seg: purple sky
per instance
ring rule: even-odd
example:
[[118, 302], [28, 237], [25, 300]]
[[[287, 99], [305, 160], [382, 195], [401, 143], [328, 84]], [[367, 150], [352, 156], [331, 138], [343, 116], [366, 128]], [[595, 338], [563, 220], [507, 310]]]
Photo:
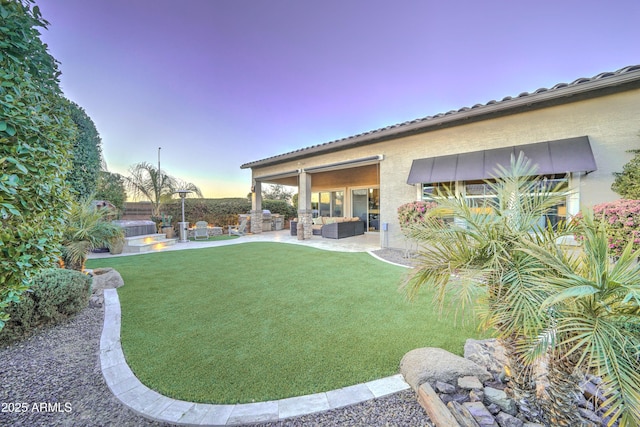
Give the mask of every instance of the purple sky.
[[207, 197], [243, 197], [250, 191], [250, 172], [239, 168], [244, 163], [413, 119], [534, 90], [640, 63], [640, 1], [634, 0], [443, 1], [425, 0], [269, 0], [90, 0], [37, 1], [50, 26], [41, 37], [60, 64], [64, 94], [84, 108], [95, 123], [103, 140], [103, 152], [110, 171], [126, 174], [129, 166], [140, 161], [157, 162], [158, 147], [162, 147], [161, 164], [170, 174], [199, 185]]

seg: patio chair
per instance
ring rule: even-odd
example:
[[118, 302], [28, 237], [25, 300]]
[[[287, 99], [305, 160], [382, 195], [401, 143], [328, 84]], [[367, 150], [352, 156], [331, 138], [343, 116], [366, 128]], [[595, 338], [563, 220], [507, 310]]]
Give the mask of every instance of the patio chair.
[[234, 235], [241, 236], [245, 235], [245, 230], [247, 223], [247, 218], [244, 218], [239, 225], [235, 226], [229, 225], [229, 235]]
[[208, 228], [207, 230], [208, 223], [205, 221], [198, 221], [194, 230], [194, 240], [198, 240], [198, 238], [201, 238], [208, 239]]

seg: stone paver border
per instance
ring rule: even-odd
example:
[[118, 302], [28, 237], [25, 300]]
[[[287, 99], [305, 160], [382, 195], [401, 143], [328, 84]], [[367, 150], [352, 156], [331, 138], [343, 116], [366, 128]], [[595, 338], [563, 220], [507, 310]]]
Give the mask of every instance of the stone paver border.
[[400, 374], [385, 378], [322, 393], [257, 403], [229, 405], [202, 404], [176, 400], [162, 395], [142, 384], [135, 376], [127, 364], [123, 354], [120, 340], [121, 318], [121, 309], [116, 289], [105, 289], [104, 294], [105, 313], [104, 326], [100, 343], [100, 357], [101, 367], [106, 383], [117, 399], [137, 413], [152, 420], [183, 425], [212, 426], [222, 426], [276, 421], [312, 413], [343, 407], [409, 389], [409, 385], [404, 380]]

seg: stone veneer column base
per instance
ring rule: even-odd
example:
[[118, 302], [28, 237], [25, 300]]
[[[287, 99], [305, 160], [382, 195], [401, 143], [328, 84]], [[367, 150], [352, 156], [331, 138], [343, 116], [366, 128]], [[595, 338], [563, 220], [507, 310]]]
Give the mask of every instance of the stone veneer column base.
[[312, 227], [313, 223], [312, 221], [313, 211], [309, 209], [299, 209], [298, 212], [298, 224], [302, 223], [303, 227], [304, 239], [312, 239]]
[[251, 233], [255, 234], [259, 234], [262, 233], [262, 221], [263, 217], [262, 210], [252, 210], [250, 211], [251, 221]]

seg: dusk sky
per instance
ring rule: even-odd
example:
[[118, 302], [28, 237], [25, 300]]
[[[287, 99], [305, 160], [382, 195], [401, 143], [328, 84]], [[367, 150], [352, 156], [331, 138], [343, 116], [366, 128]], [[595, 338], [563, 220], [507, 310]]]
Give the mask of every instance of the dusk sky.
[[431, 0], [252, 0], [38, 0], [41, 12], [51, 24], [41, 37], [60, 64], [62, 89], [67, 97], [84, 108], [99, 130], [108, 170], [127, 175], [128, 166], [145, 160], [155, 164], [161, 147], [161, 166], [170, 174], [200, 186], [206, 198], [243, 197], [250, 191], [250, 171], [240, 169], [241, 164], [402, 122], [510, 96], [640, 63], [640, 0], [437, 1]]

